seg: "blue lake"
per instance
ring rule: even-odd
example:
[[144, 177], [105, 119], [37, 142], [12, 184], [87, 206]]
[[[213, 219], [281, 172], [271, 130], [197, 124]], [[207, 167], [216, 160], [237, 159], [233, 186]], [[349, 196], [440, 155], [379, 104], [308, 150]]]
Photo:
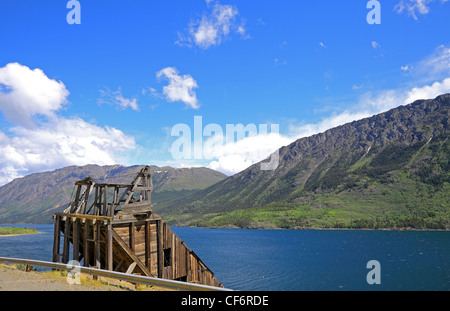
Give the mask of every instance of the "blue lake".
[[[225, 287], [238, 290], [260, 291], [357, 290], [405, 290], [446, 291], [450, 290], [450, 232], [438, 231], [382, 231], [360, 230], [265, 230], [211, 229], [172, 227], [173, 231], [194, 251], [215, 274]], [[0, 256], [23, 258], [51, 261], [53, 237], [53, 225], [8, 225], [19, 227], [34, 227], [43, 233], [39, 234], [5, 237], [0, 237]], [[365, 278], [371, 270], [366, 267], [369, 260], [377, 260], [380, 264], [380, 284], [369, 285]]]

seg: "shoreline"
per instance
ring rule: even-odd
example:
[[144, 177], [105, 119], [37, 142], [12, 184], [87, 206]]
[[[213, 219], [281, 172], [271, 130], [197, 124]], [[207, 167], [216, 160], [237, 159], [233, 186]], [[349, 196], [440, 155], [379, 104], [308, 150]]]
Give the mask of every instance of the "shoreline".
[[233, 226], [226, 225], [224, 226], [206, 227], [179, 225], [169, 225], [172, 227], [196, 228], [203, 229], [226, 229], [249, 230], [324, 230], [345, 231], [343, 230], [352, 231], [410, 231], [422, 231], [439, 232], [441, 231], [446, 232], [450, 232], [450, 229], [426, 229], [404, 228], [381, 228], [377, 229], [365, 228], [272, 228], [268, 227], [266, 228], [262, 227], [256, 228], [258, 227], [252, 228], [253, 227], [244, 228]]
[[4, 225], [0, 226], [0, 237], [6, 237], [24, 235], [35, 234], [42, 233], [42, 232], [31, 226], [23, 227], [18, 227], [14, 225], [10, 224], [6, 224], [8, 225]]
[[[335, 230], [362, 231], [416, 231], [445, 232], [450, 232], [450, 229], [428, 229], [402, 228], [380, 228], [376, 229], [368, 228], [304, 228], [300, 227], [288, 228], [266, 227], [250, 227], [244, 228], [231, 225], [204, 227], [198, 226], [186, 225], [168, 224], [172, 227], [196, 228], [203, 229], [227, 229], [250, 230]], [[32, 234], [38, 234], [44, 232], [39, 232], [24, 233], [16, 234], [0, 235], [0, 237], [9, 236], [27, 235]], [[49, 223], [47, 224], [28, 224], [31, 225], [53, 225], [53, 223]], [[12, 226], [15, 224], [8, 224]]]
[[13, 234], [9, 234], [1, 235], [0, 233], [0, 238], [3, 237], [9, 237], [13, 236], [28, 235], [37, 234], [41, 234], [44, 232], [39, 232], [39, 231], [37, 232], [25, 233]]

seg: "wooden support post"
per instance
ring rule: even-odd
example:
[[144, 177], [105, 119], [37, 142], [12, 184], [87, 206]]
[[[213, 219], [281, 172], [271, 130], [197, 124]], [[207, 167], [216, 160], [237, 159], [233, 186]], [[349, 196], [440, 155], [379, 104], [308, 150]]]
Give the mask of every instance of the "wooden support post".
[[190, 252], [186, 247], [186, 264], [187, 282], [191, 282], [192, 280], [191, 260]]
[[93, 226], [94, 234], [93, 232], [94, 242], [94, 263], [96, 267], [96, 268], [101, 269], [101, 258], [100, 239], [100, 226], [98, 222], [96, 222]]
[[77, 187], [77, 189], [74, 202], [73, 203], [70, 210], [70, 213], [73, 213], [76, 209], [78, 207], [81, 190], [81, 186], [82, 187], [80, 183]]
[[156, 224], [157, 230], [157, 262], [158, 278], [162, 278], [163, 272], [164, 263], [162, 242], [163, 235], [162, 232], [162, 224], [161, 220], [157, 220]]
[[78, 218], [75, 218], [74, 222], [73, 220], [73, 225], [72, 229], [73, 233], [73, 242], [72, 240], [73, 246], [73, 260], [79, 262], [80, 255], [79, 252], [80, 231], [80, 223]]
[[64, 231], [63, 252], [62, 257], [62, 262], [64, 263], [68, 263], [69, 259], [69, 254], [70, 242], [69, 237], [70, 239], [70, 220], [71, 219], [67, 218], [66, 219], [64, 222], [65, 226]]
[[129, 232], [130, 240], [129, 245], [130, 243], [130, 248], [134, 253], [136, 248], [135, 243], [135, 234], [136, 236], [135, 226], [133, 222], [131, 222], [130, 225]]
[[106, 268], [108, 270], [113, 271], [113, 234], [112, 223], [108, 221], [106, 239], [107, 239], [106, 248], [107, 246], [106, 255], [107, 253]]
[[169, 229], [168, 232], [170, 232], [171, 244], [171, 259], [171, 273], [172, 273], [171, 277], [172, 279], [176, 278], [176, 252], [175, 254], [176, 248], [176, 241], [175, 236]]
[[113, 217], [114, 215], [114, 210], [117, 204], [118, 206], [119, 202], [119, 196], [118, 198], [119, 191], [119, 187], [115, 186], [114, 188], [113, 203], [112, 203], [110, 208], [109, 215], [107, 216]]
[[60, 254], [59, 256], [60, 248], [60, 225], [61, 217], [58, 215], [56, 215], [55, 219], [54, 230], [53, 249], [53, 256], [52, 261], [55, 262], [60, 262]]
[[86, 214], [86, 210], [90, 193], [92, 186], [92, 184], [88, 184], [87, 186], [86, 184], [86, 189], [84, 195], [84, 201], [82, 203], [82, 207], [80, 213], [82, 214]]
[[84, 265], [85, 267], [89, 267], [89, 259], [90, 261], [89, 252], [89, 246], [88, 242], [89, 236], [89, 221], [86, 221], [84, 225], [83, 245], [83, 251]]
[[93, 206], [94, 206], [94, 210], [93, 214], [96, 215], [98, 215], [98, 206], [97, 202], [99, 198], [99, 194], [101, 195], [101, 193], [99, 193], [99, 189], [98, 187], [95, 187], [95, 196]]
[[107, 197], [107, 192], [108, 188], [105, 186], [104, 194], [103, 203], [104, 204], [103, 209], [103, 214], [101, 215], [105, 216], [108, 215], [107, 210], [108, 210]]
[[145, 224], [145, 255], [146, 253], [145, 260], [146, 260], [145, 264], [150, 272], [151, 269], [151, 260], [150, 245], [151, 241], [150, 236], [150, 222], [148, 219]]

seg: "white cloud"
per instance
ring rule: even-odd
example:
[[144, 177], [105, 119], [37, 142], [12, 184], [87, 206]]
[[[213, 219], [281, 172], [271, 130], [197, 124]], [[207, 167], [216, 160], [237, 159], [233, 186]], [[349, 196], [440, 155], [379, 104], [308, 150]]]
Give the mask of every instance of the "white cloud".
[[125, 109], [129, 107], [135, 111], [139, 111], [139, 107], [137, 103], [137, 99], [135, 98], [131, 99], [123, 97], [122, 92], [120, 86], [117, 91], [112, 91], [107, 88], [104, 90], [99, 90], [102, 97], [97, 101], [100, 103], [104, 103], [116, 105], [122, 109]]
[[4, 167], [0, 168], [0, 186], [5, 184], [9, 182], [14, 179], [18, 178], [23, 177], [23, 172], [27, 170], [25, 170], [17, 169], [11, 166], [7, 167]]
[[177, 69], [173, 67], [167, 67], [157, 72], [157, 78], [164, 78], [169, 81], [169, 85], [163, 87], [163, 93], [166, 99], [170, 102], [174, 102], [179, 101], [184, 102], [188, 106], [194, 109], [198, 109], [200, 106], [199, 102], [194, 91], [198, 86], [197, 81], [187, 74], [185, 75], [180, 75]]
[[50, 122], [35, 128], [27, 128], [19, 126], [11, 129], [12, 137], [7, 137], [3, 132], [3, 137], [0, 141], [0, 185], [13, 179], [30, 173], [49, 170], [70, 165], [84, 165], [88, 164], [109, 165], [116, 164], [121, 161], [120, 152], [135, 149], [136, 145], [134, 138], [126, 135], [120, 130], [110, 127], [100, 127], [86, 122], [80, 119], [53, 118]]
[[374, 41], [373, 42], [372, 40], [371, 45], [373, 48], [373, 49], [377, 49], [380, 48], [380, 44], [378, 42]]
[[237, 154], [230, 155], [221, 157], [216, 161], [212, 161], [208, 166], [208, 168], [221, 172], [229, 176], [233, 175], [239, 172], [244, 170], [253, 164], [254, 162], [244, 156]]
[[403, 71], [407, 71], [411, 69], [409, 66], [410, 65], [404, 65], [406, 66], [402, 66], [399, 68]]
[[[405, 12], [416, 20], [418, 20], [418, 14], [424, 15], [429, 14], [430, 10], [430, 6], [429, 8], [430, 3], [435, 2], [435, 0], [402, 0], [393, 8], [400, 14]], [[440, 0], [439, 2], [442, 4], [448, 2], [448, 0]]]
[[438, 81], [433, 83], [432, 85], [426, 85], [422, 87], [416, 87], [409, 91], [405, 100], [404, 104], [412, 103], [416, 100], [423, 99], [427, 99], [434, 98], [444, 93], [450, 93], [450, 78], [447, 78], [441, 82]]
[[450, 77], [442, 81], [410, 89], [399, 89], [387, 90], [376, 92], [368, 92], [359, 96], [357, 102], [344, 111], [336, 112], [329, 116], [325, 117], [320, 121], [315, 123], [299, 124], [291, 123], [287, 132], [283, 134], [274, 133], [266, 134], [259, 134], [255, 136], [245, 138], [236, 142], [223, 143], [223, 147], [219, 142], [215, 149], [209, 149], [209, 156], [216, 158], [209, 163], [208, 167], [222, 172], [228, 175], [237, 173], [262, 160], [266, 159], [270, 154], [283, 146], [288, 145], [298, 139], [311, 136], [350, 122], [366, 118], [399, 106], [408, 104], [420, 99], [432, 99], [443, 93], [450, 93]]
[[51, 116], [66, 103], [69, 93], [63, 83], [49, 78], [39, 69], [32, 70], [25, 66], [18, 63], [10, 63], [0, 69], [0, 109], [7, 120], [13, 123], [28, 127], [33, 126], [32, 117], [38, 115]]
[[[423, 83], [419, 78], [412, 82], [413, 86], [401, 88], [367, 92], [359, 95], [353, 103], [348, 103], [345, 110], [333, 112], [316, 123], [308, 123], [292, 122], [286, 126], [288, 130], [284, 133], [259, 133], [236, 141], [224, 142], [223, 137], [214, 136], [205, 141], [203, 152], [204, 158], [208, 160], [206, 165], [210, 168], [220, 171], [228, 175], [237, 173], [260, 161], [265, 159], [272, 153], [281, 147], [289, 144], [298, 139], [320, 133], [332, 128], [381, 113], [402, 105], [406, 105], [420, 99], [432, 99], [444, 93], [450, 93], [450, 71], [448, 67], [450, 63], [449, 49], [444, 46], [440, 47], [424, 60], [412, 65], [408, 65], [408, 70], [414, 70], [420, 77], [422, 72], [434, 73], [429, 78], [434, 80]], [[363, 85], [353, 85], [353, 89], [360, 89]], [[437, 79], [446, 74], [445, 78]]]
[[291, 140], [291, 142], [304, 137], [308, 137], [325, 131], [332, 128], [342, 125], [346, 123], [365, 118], [371, 115], [367, 110], [353, 112], [345, 111], [340, 113], [336, 113], [328, 117], [323, 118], [322, 120], [316, 123], [313, 123], [301, 125], [295, 125], [291, 124], [290, 127], [288, 136]]
[[435, 49], [432, 54], [420, 62], [415, 66], [415, 73], [421, 76], [425, 76], [430, 79], [442, 78], [450, 75], [450, 48], [441, 44], [440, 46]]
[[[79, 118], [64, 118], [56, 114], [67, 101], [68, 92], [63, 83], [49, 79], [40, 68], [32, 70], [25, 66], [14, 63], [0, 69], [0, 75], [3, 86], [0, 96], [0, 108], [7, 119], [14, 125], [5, 132], [0, 131], [0, 185], [30, 173], [54, 169], [69, 165], [100, 164], [98, 165], [116, 164], [121, 160], [120, 153], [136, 148], [136, 144], [133, 137], [128, 136], [119, 130], [108, 126], [102, 127], [86, 122]], [[20, 109], [11, 109], [12, 104], [17, 105]], [[31, 118], [37, 114], [44, 116], [40, 118]]]
[[77, 118], [72, 119], [56, 118], [49, 122], [34, 129], [30, 129], [22, 127], [16, 127], [9, 130], [15, 135], [0, 143], [2, 148], [0, 152], [3, 163], [0, 163], [4, 168], [6, 163], [14, 167], [25, 168], [32, 171], [72, 165], [97, 164], [101, 165], [112, 164], [116, 164], [114, 156], [115, 152], [134, 148], [135, 144], [134, 139], [127, 136], [121, 131], [111, 127], [102, 128]]
[[278, 59], [280, 58], [275, 58], [274, 61], [275, 65], [279, 65], [282, 66], [287, 64], [287, 61], [283, 60]]
[[[266, 132], [256, 134], [258, 135], [249, 136], [237, 141], [232, 141], [221, 144], [205, 144], [206, 148], [203, 150], [205, 157], [210, 157], [215, 159], [209, 163], [208, 167], [219, 171], [225, 174], [230, 175], [240, 172], [253, 164], [257, 163], [267, 158], [269, 155], [283, 146], [287, 145], [293, 141], [290, 137], [282, 135], [278, 133]], [[215, 136], [209, 139], [217, 139]]]
[[224, 39], [227, 38], [231, 31], [239, 34], [244, 38], [248, 38], [245, 27], [244, 21], [238, 19], [239, 13], [238, 9], [232, 5], [221, 5], [218, 1], [208, 0], [206, 1], [209, 11], [209, 12], [203, 15], [201, 19], [190, 23], [186, 34], [179, 33], [177, 42], [176, 43], [180, 45], [191, 46], [194, 44], [202, 49], [206, 49], [212, 46], [221, 44]]
[[327, 47], [323, 42], [320, 42], [319, 45], [320, 46], [324, 48], [328, 48]]
[[[255, 135], [246, 137], [238, 141], [224, 142], [221, 137], [212, 136], [204, 145], [203, 154], [205, 158], [214, 158], [207, 166], [212, 169], [217, 170], [227, 175], [233, 175], [245, 169], [254, 164], [264, 160], [275, 151], [284, 146], [288, 145], [298, 139], [316, 134], [327, 130], [334, 127], [370, 116], [369, 111], [355, 112], [346, 111], [341, 113], [330, 116], [317, 123], [306, 124], [302, 125], [292, 124], [289, 127], [288, 132], [284, 134], [269, 132], [258, 133]], [[219, 140], [215, 143], [210, 140]]]

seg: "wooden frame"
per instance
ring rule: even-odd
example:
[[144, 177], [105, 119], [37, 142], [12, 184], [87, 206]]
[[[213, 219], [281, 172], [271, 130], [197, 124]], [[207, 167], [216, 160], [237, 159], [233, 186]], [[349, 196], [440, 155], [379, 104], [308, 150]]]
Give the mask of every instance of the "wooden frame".
[[[159, 216], [153, 213], [151, 207], [151, 201], [152, 183], [149, 165], [139, 171], [131, 184], [117, 184], [96, 183], [94, 179], [88, 177], [75, 183], [76, 191], [75, 198], [68, 208], [61, 213], [55, 213], [55, 218], [53, 253], [53, 262], [68, 263], [70, 250], [72, 250], [72, 259], [79, 262], [83, 261], [83, 266], [161, 278], [175, 280], [179, 280], [211, 286], [223, 287], [213, 274], [193, 251], [189, 249], [186, 245]], [[164, 250], [170, 258], [170, 264], [165, 265]], [[62, 253], [60, 245], [62, 241]], [[170, 248], [170, 256], [167, 252]]]

